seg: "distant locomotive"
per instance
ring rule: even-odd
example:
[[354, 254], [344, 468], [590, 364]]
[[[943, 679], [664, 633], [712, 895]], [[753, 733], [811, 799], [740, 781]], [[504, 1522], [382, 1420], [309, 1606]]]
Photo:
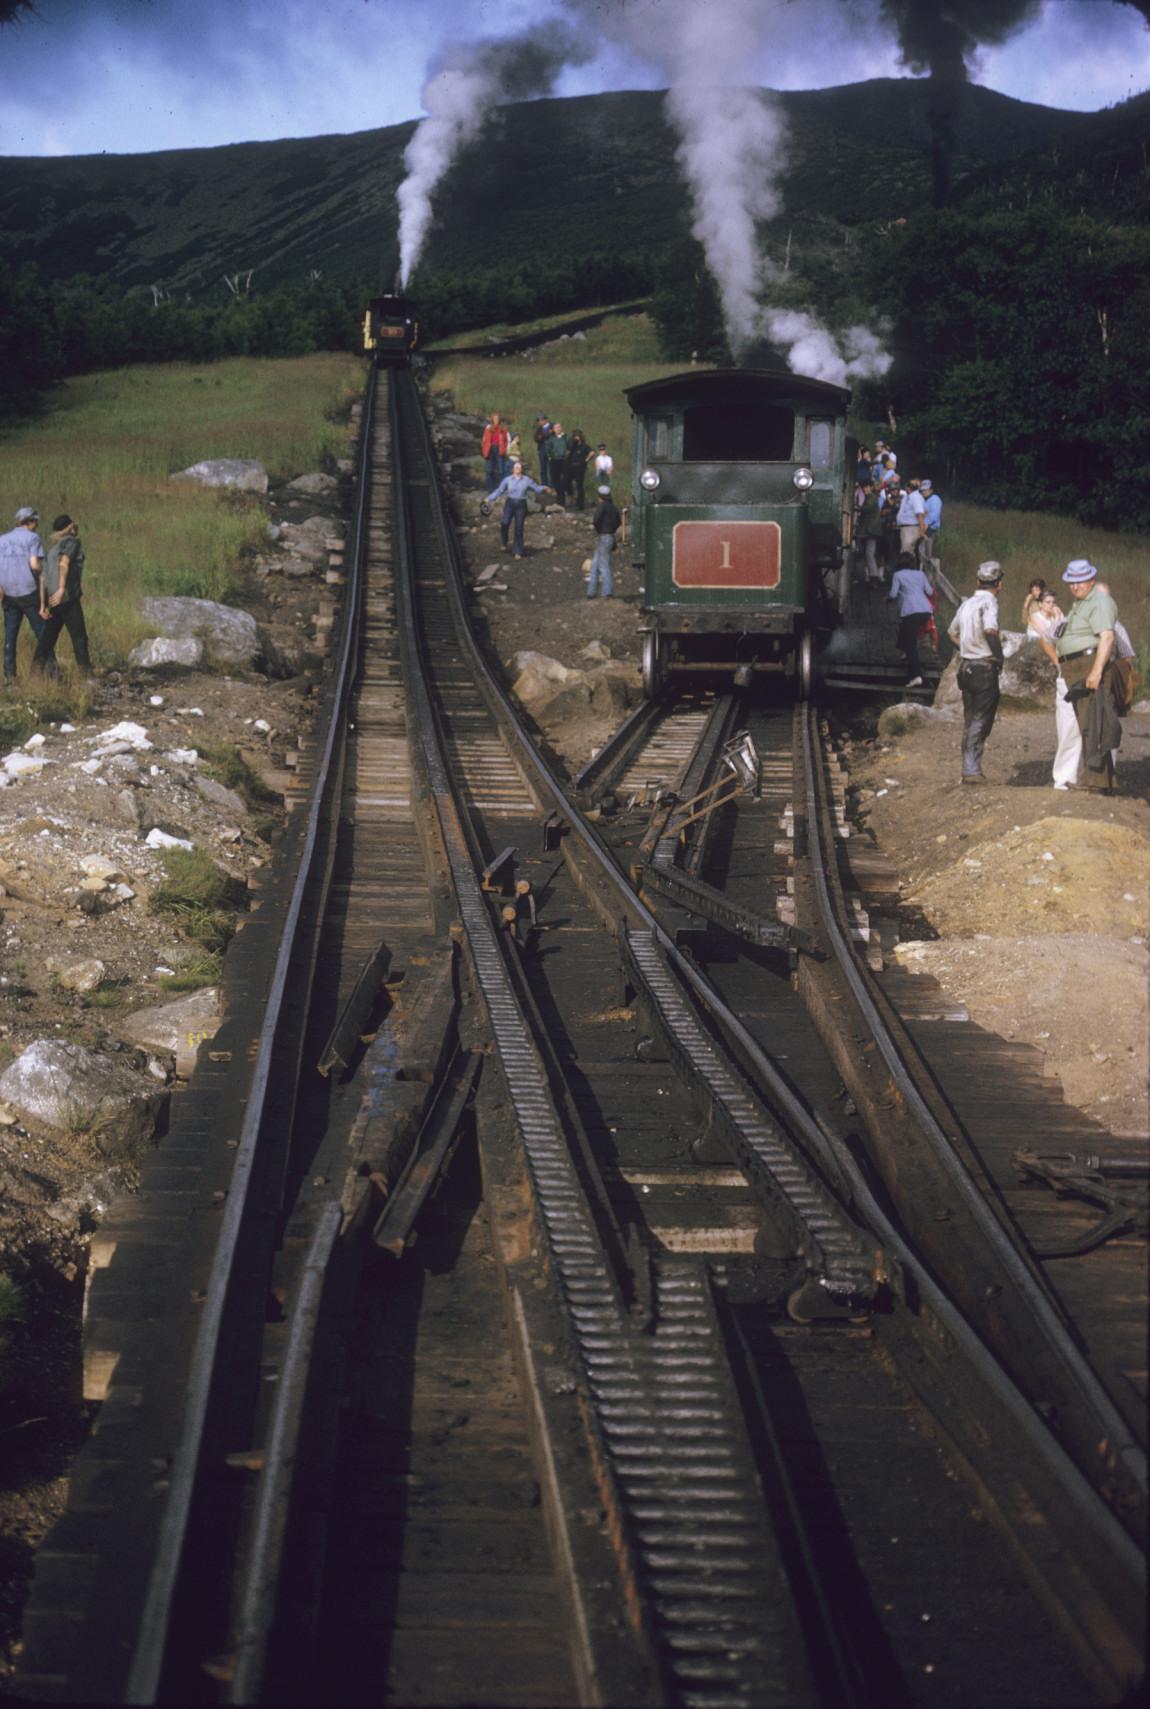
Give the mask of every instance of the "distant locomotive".
[[857, 445], [845, 433], [849, 390], [778, 369], [693, 370], [632, 388], [626, 394], [636, 421], [632, 557], [643, 573], [643, 681], [648, 698], [659, 694], [670, 672], [712, 672], [747, 684], [755, 673], [774, 672], [796, 679], [804, 696], [811, 689], [816, 632], [831, 628], [846, 605], [846, 550], [850, 545]]
[[372, 354], [375, 367], [406, 363], [418, 345], [419, 325], [415, 304], [408, 298], [394, 293], [373, 298], [368, 305], [364, 322], [364, 349]]

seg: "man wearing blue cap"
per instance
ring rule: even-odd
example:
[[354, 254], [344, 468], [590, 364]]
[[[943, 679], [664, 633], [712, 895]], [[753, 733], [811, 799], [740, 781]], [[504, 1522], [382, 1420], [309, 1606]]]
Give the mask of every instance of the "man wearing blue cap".
[[1073, 602], [1067, 621], [1055, 644], [1059, 659], [1059, 668], [1083, 738], [1083, 757], [1086, 788], [1113, 794], [1114, 773], [1112, 751], [1121, 741], [1121, 729], [1114, 697], [1111, 659], [1114, 651], [1117, 606], [1110, 594], [1097, 585], [1097, 568], [1087, 559], [1074, 559], [1068, 565], [1062, 579], [1068, 585]]

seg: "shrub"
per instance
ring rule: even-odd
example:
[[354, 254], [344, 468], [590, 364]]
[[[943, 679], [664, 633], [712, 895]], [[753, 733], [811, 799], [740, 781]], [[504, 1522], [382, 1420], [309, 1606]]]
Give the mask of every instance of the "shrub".
[[221, 952], [233, 934], [235, 915], [246, 903], [246, 887], [243, 882], [220, 869], [203, 850], [164, 850], [165, 881], [152, 892], [151, 905], [155, 912], [172, 914], [184, 935], [210, 952]]

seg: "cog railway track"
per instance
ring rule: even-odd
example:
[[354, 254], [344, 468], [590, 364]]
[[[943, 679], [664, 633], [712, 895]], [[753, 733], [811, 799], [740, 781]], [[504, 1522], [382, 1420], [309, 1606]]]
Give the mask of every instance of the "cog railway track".
[[[271, 894], [239, 941], [251, 964], [232, 998], [211, 1107], [194, 1086], [91, 1286], [90, 1381], [103, 1411], [77, 1466], [70, 1509], [40, 1555], [19, 1685], [33, 1699], [87, 1701], [796, 1704], [1116, 1701], [1140, 1669], [1145, 1478], [1141, 1416], [1119, 1374], [1136, 1356], [1113, 1318], [1093, 1368], [1010, 1195], [1000, 1137], [960, 1116], [918, 1050], [934, 1023], [904, 1026], [865, 959], [866, 914], [844, 895], [835, 849], [848, 829], [814, 713], [713, 698], [642, 708], [566, 794], [547, 771], [471, 638], [452, 530], [412, 377], [399, 372], [366, 409], [343, 649], [311, 797], [292, 814], [295, 940], [274, 942]], [[1130, 1246], [1094, 1254], [1094, 1295], [1118, 1265], [1131, 1290]]]

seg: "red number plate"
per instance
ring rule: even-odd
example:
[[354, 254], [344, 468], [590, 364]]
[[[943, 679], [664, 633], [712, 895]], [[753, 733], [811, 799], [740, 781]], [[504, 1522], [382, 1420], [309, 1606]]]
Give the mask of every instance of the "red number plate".
[[780, 581], [781, 530], [777, 521], [685, 521], [677, 523], [673, 528], [672, 572], [674, 584], [681, 587], [710, 588], [746, 588], [767, 589], [777, 587]]

